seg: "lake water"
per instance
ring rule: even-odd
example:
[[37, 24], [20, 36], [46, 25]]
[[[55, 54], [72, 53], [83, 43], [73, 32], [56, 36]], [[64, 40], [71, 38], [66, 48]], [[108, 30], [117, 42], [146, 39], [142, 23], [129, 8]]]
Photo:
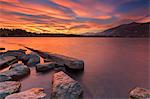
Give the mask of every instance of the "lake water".
[[[149, 43], [148, 38], [79, 38], [75, 37], [70, 38], [64, 37], [58, 37], [42, 38], [44, 37], [36, 38], [27, 38], [21, 37], [19, 38], [0, 38], [0, 47], [4, 47], [8, 50], [9, 49], [18, 49], [23, 47], [16, 45], [18, 44], [22, 44], [29, 47], [48, 52], [52, 52], [69, 56], [84, 60], [85, 64], [85, 69], [83, 72], [79, 73], [70, 74], [71, 77], [80, 82], [83, 87], [84, 91], [83, 99], [127, 99], [130, 90], [137, 86], [146, 88], [150, 88], [149, 69], [150, 71], [149, 48]], [[50, 96], [51, 86], [51, 79], [53, 72], [52, 70], [48, 73], [41, 74], [36, 72], [34, 67], [32, 67], [31, 75], [21, 81], [22, 85], [21, 90], [22, 91], [35, 87], [40, 87], [44, 88], [46, 93]]]

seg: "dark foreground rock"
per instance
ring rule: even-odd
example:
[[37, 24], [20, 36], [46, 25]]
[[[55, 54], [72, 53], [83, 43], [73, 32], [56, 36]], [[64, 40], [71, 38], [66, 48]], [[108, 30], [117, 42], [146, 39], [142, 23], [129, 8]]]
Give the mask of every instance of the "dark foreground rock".
[[136, 87], [138, 88], [133, 89], [130, 93], [130, 99], [150, 99], [150, 90], [142, 88]]
[[23, 92], [12, 94], [6, 97], [5, 99], [45, 99], [46, 94], [44, 93], [44, 89], [42, 88], [33, 88], [31, 89]]
[[28, 67], [25, 65], [21, 63], [19, 64], [20, 63], [15, 63], [17, 64], [13, 64], [16, 66], [11, 65], [13, 66], [8, 70], [1, 73], [0, 74], [1, 75], [5, 75], [12, 78], [13, 80], [17, 80], [22, 78], [26, 76], [30, 73], [30, 71], [29, 67]]
[[4, 99], [6, 96], [14, 93], [19, 92], [21, 85], [21, 83], [14, 81], [7, 81], [3, 82], [0, 82], [0, 99]]
[[60, 72], [54, 74], [53, 77], [52, 87], [52, 91], [51, 96], [52, 94], [52, 99], [79, 99], [81, 96], [83, 92], [83, 91], [80, 84], [76, 81], [74, 80], [66, 74], [64, 72], [60, 71]]
[[26, 50], [20, 49], [18, 50], [9, 50], [3, 54], [5, 55], [3, 56], [15, 56], [19, 61], [20, 59], [20, 58], [24, 56], [25, 55], [26, 55], [25, 51], [26, 53]]
[[33, 52], [29, 54], [28, 55], [28, 60], [26, 64], [29, 66], [36, 66], [36, 64], [40, 63], [40, 59], [39, 55]]
[[11, 64], [17, 61], [16, 58], [17, 57], [11, 56], [5, 56], [1, 55], [0, 58], [0, 69], [10, 65]]
[[84, 68], [84, 62], [81, 60], [80, 60], [73, 58], [62, 55], [56, 54], [49, 54], [51, 60], [54, 61], [59, 65], [65, 65], [68, 69], [75, 70], [83, 70]]
[[12, 78], [8, 76], [4, 75], [0, 75], [0, 82], [8, 81], [12, 80]]
[[49, 60], [48, 61], [56, 62], [57, 65], [61, 65], [66, 66], [67, 69], [76, 71], [83, 70], [84, 70], [84, 61], [74, 58], [69, 57], [62, 55], [49, 53], [40, 51], [41, 50], [36, 50], [32, 48], [26, 47], [24, 47], [34, 52], [38, 53], [41, 57], [45, 59], [45, 61]]
[[36, 71], [39, 72], [48, 71], [54, 68], [55, 67], [55, 63], [53, 62], [48, 62], [41, 64], [37, 64], [36, 67]]

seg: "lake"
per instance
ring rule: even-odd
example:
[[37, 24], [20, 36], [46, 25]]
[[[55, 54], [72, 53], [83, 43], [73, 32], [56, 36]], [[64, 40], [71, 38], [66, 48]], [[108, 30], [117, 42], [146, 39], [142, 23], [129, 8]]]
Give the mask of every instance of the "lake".
[[[149, 55], [150, 57], [149, 48], [149, 43], [148, 38], [96, 38], [89, 37], [91, 38], [69, 37], [70, 38], [64, 37], [38, 37], [40, 38], [32, 37], [20, 37], [16, 38], [14, 37], [8, 38], [4, 38], [0, 37], [0, 47], [4, 47], [8, 50], [23, 48], [17, 44], [21, 44], [29, 47], [47, 52], [51, 52], [65, 55], [84, 60], [85, 64], [85, 68], [83, 72], [79, 73], [70, 73], [70, 76], [81, 83], [82, 87], [83, 85], [84, 93], [83, 98], [86, 99], [128, 99], [129, 91], [137, 86], [146, 88], [150, 88], [150, 81], [149, 76], [150, 64]], [[48, 72], [43, 74], [41, 73], [36, 73], [35, 69], [33, 66], [31, 69], [31, 74], [26, 78], [21, 80], [22, 85], [21, 90], [22, 91], [35, 87], [40, 87], [44, 88], [46, 93], [50, 96], [51, 86], [51, 79], [53, 71]]]

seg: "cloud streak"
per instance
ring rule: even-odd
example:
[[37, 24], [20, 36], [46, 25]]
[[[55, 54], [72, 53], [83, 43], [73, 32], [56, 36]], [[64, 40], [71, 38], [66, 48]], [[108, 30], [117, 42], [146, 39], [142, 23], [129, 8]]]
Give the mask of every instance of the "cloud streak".
[[27, 31], [36, 32], [57, 33], [74, 33], [78, 34], [88, 32], [95, 32], [102, 31], [108, 28], [116, 26], [120, 24], [121, 24], [134, 21], [143, 22], [149, 22], [150, 20], [148, 13], [148, 0], [109, 0], [109, 2], [105, 0], [0, 0], [0, 28], [17, 28], [26, 29]]

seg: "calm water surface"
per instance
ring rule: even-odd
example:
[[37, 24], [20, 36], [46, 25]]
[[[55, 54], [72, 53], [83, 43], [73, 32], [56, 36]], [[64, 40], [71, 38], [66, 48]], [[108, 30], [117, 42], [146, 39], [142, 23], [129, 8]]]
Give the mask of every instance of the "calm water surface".
[[[70, 76], [81, 83], [84, 89], [84, 96], [83, 94], [84, 99], [127, 99], [129, 92], [129, 90], [137, 86], [141, 87], [150, 88], [149, 69], [150, 71], [149, 56], [149, 43], [148, 39], [144, 38], [64, 38], [66, 37], [58, 38], [46, 38], [40, 37], [42, 38], [0, 38], [0, 47], [4, 47], [8, 50], [9, 49], [17, 49], [22, 47], [16, 44], [22, 44], [29, 47], [48, 52], [52, 52], [61, 54], [77, 58], [84, 60], [85, 64], [85, 69], [83, 73], [70, 74]], [[35, 87], [40, 87], [45, 88], [45, 92], [49, 95], [46, 97], [50, 97], [51, 79], [53, 71], [46, 73], [42, 74], [40, 73], [36, 73], [35, 68], [31, 68], [32, 72], [27, 78], [21, 80], [22, 86], [21, 91], [23, 91]]]

